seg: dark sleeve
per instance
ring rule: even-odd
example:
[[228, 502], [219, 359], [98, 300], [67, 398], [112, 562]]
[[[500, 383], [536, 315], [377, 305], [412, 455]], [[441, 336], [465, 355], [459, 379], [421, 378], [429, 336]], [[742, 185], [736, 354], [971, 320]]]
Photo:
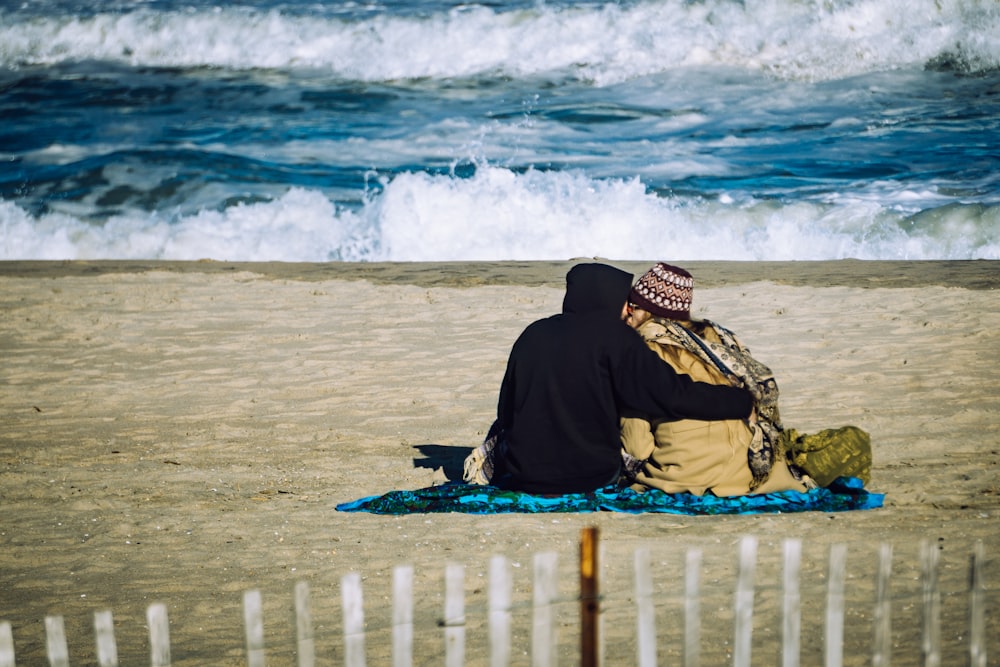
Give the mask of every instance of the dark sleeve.
[[750, 415], [754, 403], [751, 394], [745, 389], [693, 381], [688, 375], [678, 373], [668, 364], [662, 361], [637, 335], [635, 341], [630, 341], [623, 350], [623, 355], [614, 375], [615, 386], [624, 409], [637, 411], [656, 419], [674, 420], [685, 419], [710, 420], [745, 419]]

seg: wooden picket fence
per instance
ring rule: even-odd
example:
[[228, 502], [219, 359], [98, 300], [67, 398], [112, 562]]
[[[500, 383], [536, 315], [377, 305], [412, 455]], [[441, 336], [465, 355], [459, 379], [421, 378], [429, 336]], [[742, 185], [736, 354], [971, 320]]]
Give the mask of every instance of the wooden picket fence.
[[[920, 664], [924, 667], [963, 664], [987, 667], [986, 587], [983, 574], [985, 558], [983, 543], [978, 541], [971, 556], [968, 576], [967, 655], [943, 657], [941, 635], [941, 594], [938, 581], [939, 549], [927, 540], [920, 545]], [[555, 667], [557, 663], [557, 603], [557, 557], [553, 551], [534, 555], [532, 587], [530, 658], [532, 667]], [[606, 664], [600, 633], [601, 598], [597, 585], [597, 532], [588, 527], [580, 537], [580, 596], [573, 601], [580, 605], [580, 663], [584, 667]], [[493, 556], [489, 562], [487, 620], [490, 667], [510, 667], [513, 656], [511, 637], [513, 606], [511, 567], [506, 556]], [[750, 667], [758, 541], [753, 536], [740, 539], [733, 608], [731, 663], [734, 667]], [[790, 539], [782, 542], [781, 667], [798, 667], [802, 656], [801, 541]], [[607, 664], [657, 666], [657, 636], [649, 549], [641, 548], [634, 552], [635, 657], [617, 656]], [[844, 664], [846, 544], [834, 544], [829, 551], [823, 643], [824, 667], [839, 667]], [[391, 658], [392, 667], [410, 667], [414, 660], [414, 606], [412, 566], [398, 566], [392, 571]], [[464, 667], [466, 658], [465, 566], [450, 562], [445, 569], [444, 615], [437, 625], [444, 627], [445, 667]], [[891, 545], [881, 544], [878, 554], [871, 633], [871, 653], [864, 661], [874, 667], [889, 667], [892, 656]], [[701, 666], [701, 549], [687, 550], [684, 570], [681, 663], [685, 667]], [[352, 571], [341, 578], [342, 638], [342, 664], [346, 667], [366, 666], [366, 637], [361, 575]], [[258, 589], [242, 594], [246, 667], [264, 667], [266, 662], [262, 597]], [[308, 583], [301, 581], [293, 587], [297, 667], [314, 667], [317, 661]], [[169, 667], [172, 659], [166, 604], [155, 603], [146, 608], [151, 667]], [[119, 667], [112, 612], [104, 609], [94, 614], [97, 664], [101, 667]], [[45, 618], [46, 650], [49, 667], [69, 667], [67, 640], [61, 615]], [[15, 667], [13, 635], [10, 622], [0, 620], [0, 667]]]

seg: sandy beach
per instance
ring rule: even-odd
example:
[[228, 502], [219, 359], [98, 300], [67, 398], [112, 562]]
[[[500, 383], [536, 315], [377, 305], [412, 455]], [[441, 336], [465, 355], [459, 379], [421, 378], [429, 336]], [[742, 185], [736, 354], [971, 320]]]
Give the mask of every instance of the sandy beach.
[[[531, 575], [533, 554], [551, 550], [559, 555], [561, 663], [577, 663], [576, 559], [581, 528], [600, 528], [606, 664], [635, 664], [633, 553], [647, 547], [652, 557], [662, 664], [677, 664], [681, 644], [684, 558], [688, 548], [703, 549], [703, 664], [731, 661], [733, 580], [739, 541], [746, 534], [759, 538], [754, 664], [779, 664], [782, 540], [803, 540], [803, 664], [821, 664], [827, 562], [831, 544], [848, 545], [845, 665], [869, 664], [874, 577], [880, 543], [894, 546], [894, 665], [920, 665], [919, 544], [928, 539], [940, 548], [943, 665], [967, 664], [967, 565], [976, 541], [984, 542], [987, 557], [989, 664], [1000, 665], [1000, 385], [1000, 265], [992, 261], [685, 263], [696, 279], [693, 313], [729, 326], [777, 374], [784, 425], [805, 432], [852, 423], [870, 432], [875, 453], [871, 490], [886, 494], [885, 508], [863, 512], [714, 517], [601, 514], [471, 516], [446, 514], [391, 517], [335, 512], [336, 504], [396, 489], [412, 489], [459, 478], [462, 460], [488, 429], [509, 347], [526, 324], [559, 311], [564, 273], [574, 262], [328, 264], [118, 262], [0, 262], [0, 619], [12, 623], [18, 664], [45, 664], [45, 615], [64, 616], [72, 664], [94, 664], [93, 611], [113, 609], [121, 665], [150, 664], [145, 609], [154, 600], [168, 605], [174, 665], [245, 665], [241, 604], [243, 590], [263, 592], [269, 665], [295, 665], [292, 589], [298, 580], [310, 583], [319, 664], [343, 664], [339, 580], [350, 571], [363, 575], [369, 664], [389, 664], [392, 567], [415, 566], [417, 665], [443, 664], [442, 613], [444, 564], [463, 563], [466, 571], [467, 665], [488, 665], [485, 620], [489, 558], [498, 553], [511, 559], [520, 611], [515, 621], [513, 665], [530, 665]], [[639, 274], [653, 263], [605, 261]]]

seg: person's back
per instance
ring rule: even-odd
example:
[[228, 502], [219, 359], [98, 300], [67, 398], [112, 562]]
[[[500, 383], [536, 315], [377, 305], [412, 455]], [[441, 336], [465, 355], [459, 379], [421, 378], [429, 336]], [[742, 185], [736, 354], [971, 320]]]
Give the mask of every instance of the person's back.
[[628, 348], [624, 340], [631, 332], [619, 322], [591, 314], [571, 312], [557, 315], [530, 325], [516, 342], [511, 353], [512, 363], [500, 394], [501, 420], [510, 427], [504, 429], [508, 455], [501, 469], [516, 477], [517, 487], [523, 490], [551, 493], [599, 488], [616, 480], [620, 456], [616, 448], [605, 446], [617, 438], [617, 401], [614, 390], [613, 367], [619, 366], [615, 357]]
[[[772, 460], [766, 477], [756, 485], [748, 462], [748, 454], [755, 436], [754, 428], [742, 420], [704, 421], [700, 420], [652, 421], [635, 417], [622, 420], [622, 444], [629, 455], [646, 462], [635, 478], [636, 488], [654, 488], [670, 493], [686, 492], [701, 495], [709, 492], [718, 496], [737, 496], [752, 493], [764, 493], [787, 490], [806, 491], [806, 484], [794, 477], [780, 453]], [[655, 317], [639, 325], [638, 332], [661, 360], [679, 372], [689, 374], [694, 380], [716, 384], [730, 384], [725, 375], [719, 368], [685, 346], [681, 337], [688, 336], [695, 337], [705, 344], [722, 345], [718, 328], [711, 322], [669, 322]]]
[[705, 419], [746, 417], [750, 411], [750, 396], [734, 388], [697, 384], [664, 366], [621, 318], [633, 276], [607, 265], [589, 264], [575, 266], [568, 274], [562, 313], [530, 324], [513, 345], [500, 392], [496, 428], [502, 434], [494, 458], [494, 485], [535, 493], [562, 493], [594, 490], [617, 481], [620, 467], [619, 420], [623, 406], [670, 418], [693, 416]]

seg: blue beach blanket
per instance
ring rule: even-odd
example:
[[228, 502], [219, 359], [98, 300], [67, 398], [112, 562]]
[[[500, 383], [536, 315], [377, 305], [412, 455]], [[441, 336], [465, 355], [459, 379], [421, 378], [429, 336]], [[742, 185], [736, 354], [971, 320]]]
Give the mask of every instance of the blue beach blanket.
[[473, 485], [456, 482], [414, 490], [398, 490], [337, 505], [336, 510], [344, 512], [365, 512], [391, 515], [451, 512], [475, 514], [615, 511], [627, 513], [661, 513], [693, 515], [766, 514], [810, 511], [833, 512], [879, 508], [883, 505], [884, 494], [866, 492], [860, 479], [844, 477], [836, 480], [828, 487], [815, 489], [805, 493], [791, 491], [727, 498], [686, 494], [669, 494], [655, 489], [641, 493], [612, 486], [586, 493], [545, 496], [503, 490], [490, 486]]

